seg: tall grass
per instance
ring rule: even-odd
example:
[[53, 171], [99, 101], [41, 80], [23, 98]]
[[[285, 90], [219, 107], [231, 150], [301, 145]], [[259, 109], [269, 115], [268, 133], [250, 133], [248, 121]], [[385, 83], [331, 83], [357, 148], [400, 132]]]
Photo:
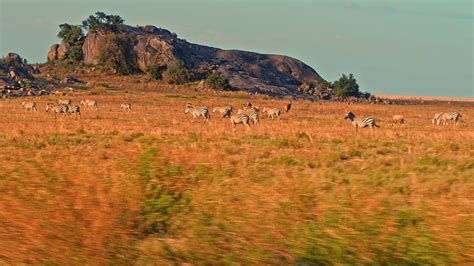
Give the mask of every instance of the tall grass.
[[[201, 121], [191, 122], [191, 117], [184, 114], [184, 105], [190, 101], [197, 105], [214, 106], [228, 104], [238, 107], [251, 100], [254, 105], [282, 107], [287, 101], [227, 97], [227, 95], [167, 94], [152, 92], [131, 94], [119, 92], [108, 95], [89, 95], [84, 91], [71, 98], [74, 102], [91, 97], [99, 101], [99, 110], [85, 110], [81, 119], [55, 118], [41, 107], [47, 102], [58, 100], [51, 96], [36, 99], [40, 107], [38, 113], [28, 113], [20, 108], [21, 99], [0, 101], [0, 208], [0, 262], [8, 264], [28, 263], [39, 264], [275, 264], [321, 265], [334, 264], [419, 265], [466, 264], [474, 262], [474, 134], [473, 128], [474, 106], [398, 106], [354, 105], [350, 107], [358, 115], [375, 115], [383, 126], [374, 133], [361, 129], [358, 135], [343, 117], [346, 106], [335, 103], [316, 103], [295, 101], [292, 112], [284, 115], [281, 121], [264, 119], [248, 133], [240, 126], [234, 133], [228, 120], [213, 115], [209, 125]], [[461, 126], [433, 127], [429, 120], [436, 111], [459, 110], [463, 115]], [[405, 115], [406, 126], [392, 126], [388, 121], [394, 113]], [[131, 102], [135, 109], [130, 113], [121, 112], [119, 104], [124, 101]]]

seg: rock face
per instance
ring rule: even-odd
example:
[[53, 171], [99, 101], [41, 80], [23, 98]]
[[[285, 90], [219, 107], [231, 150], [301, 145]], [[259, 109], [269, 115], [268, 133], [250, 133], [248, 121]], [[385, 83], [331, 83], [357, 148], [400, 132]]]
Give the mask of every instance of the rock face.
[[58, 49], [59, 45], [57, 44], [53, 44], [50, 48], [50, 49], [47, 56], [48, 62], [53, 62], [57, 60], [58, 58]]
[[[311, 84], [317, 90], [324, 79], [313, 69], [299, 60], [287, 56], [260, 54], [251, 52], [235, 50], [226, 50], [190, 43], [182, 39], [177, 38], [176, 34], [169, 31], [152, 26], [137, 27], [123, 26], [121, 30], [121, 34], [131, 39], [134, 62], [137, 67], [144, 72], [148, 66], [157, 65], [171, 65], [180, 60], [184, 62], [186, 66], [204, 74], [215, 70], [229, 79], [231, 86], [238, 89], [278, 96], [290, 95], [295, 96], [305, 94], [298, 90], [299, 86], [306, 83]], [[83, 46], [84, 64], [97, 64], [101, 47], [109, 36], [101, 36], [89, 33], [86, 38]]]
[[38, 79], [33, 76], [37, 71], [16, 53], [9, 53], [6, 57], [5, 56], [0, 64], [0, 98], [6, 98], [19, 96], [36, 95], [40, 95], [47, 94], [46, 87], [50, 85]]
[[71, 46], [67, 43], [62, 42], [59, 46], [57, 50], [57, 59], [60, 61], [64, 59], [65, 59], [67, 53], [70, 47]]
[[67, 53], [70, 47], [71, 46], [67, 43], [62, 42], [59, 46], [59, 44], [53, 44], [50, 48], [47, 58], [48, 58], [48, 62], [54, 62], [64, 60]]

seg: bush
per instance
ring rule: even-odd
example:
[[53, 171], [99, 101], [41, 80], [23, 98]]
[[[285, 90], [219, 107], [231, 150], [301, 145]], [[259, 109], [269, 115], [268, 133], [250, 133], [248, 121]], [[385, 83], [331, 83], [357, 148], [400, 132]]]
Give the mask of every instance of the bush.
[[166, 65], [153, 65], [147, 67], [145, 72], [152, 78], [157, 80], [161, 80], [163, 77], [163, 73], [166, 69], [167, 68]]
[[74, 62], [80, 62], [83, 58], [82, 46], [71, 46], [67, 52], [66, 55], [66, 60]]
[[349, 74], [349, 76], [342, 74], [342, 76], [338, 80], [334, 82], [334, 88], [333, 92], [335, 96], [341, 97], [356, 96], [356, 97], [360, 95], [359, 89], [359, 85], [358, 85], [356, 80], [353, 76], [353, 74]]
[[176, 64], [168, 68], [163, 74], [163, 79], [167, 82], [171, 84], [182, 84], [193, 81], [194, 77], [193, 73], [185, 67], [184, 63], [180, 61], [179, 60]]
[[205, 85], [213, 89], [224, 90], [226, 90], [230, 88], [230, 85], [228, 79], [221, 75], [220, 74], [219, 72], [213, 72], [212, 74], [207, 77], [205, 81]]
[[128, 37], [124, 35], [117, 35], [113, 35], [107, 36], [106, 40], [102, 44], [99, 49], [99, 63], [100, 65], [113, 71], [115, 74], [124, 75], [130, 74], [136, 72], [137, 68], [134, 61], [133, 54], [132, 40]]

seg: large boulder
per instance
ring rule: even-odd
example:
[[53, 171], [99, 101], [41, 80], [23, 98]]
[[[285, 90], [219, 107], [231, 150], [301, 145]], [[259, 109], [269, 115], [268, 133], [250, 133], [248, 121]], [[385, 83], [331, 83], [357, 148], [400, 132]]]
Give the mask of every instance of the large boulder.
[[6, 57], [3, 58], [4, 63], [10, 66], [19, 66], [24, 64], [23, 60], [22, 59], [18, 54], [10, 52], [11, 53], [8, 53]]
[[[319, 89], [321, 84], [324, 80], [314, 69], [298, 60], [287, 56], [260, 54], [251, 52], [235, 50], [226, 50], [190, 43], [185, 40], [177, 38], [176, 34], [169, 31], [152, 26], [136, 27], [122, 26], [120, 35], [127, 37], [130, 41], [134, 66], [145, 72], [148, 66], [161, 65], [171, 65], [180, 60], [184, 62], [186, 66], [204, 74], [216, 71], [228, 78], [231, 86], [239, 89], [279, 96], [300, 94], [306, 94], [297, 89], [303, 83], [313, 84], [315, 90]], [[113, 34], [102, 36], [90, 32], [86, 37], [83, 47], [84, 63], [89, 64], [97, 64], [99, 60], [100, 49], [107, 43], [108, 39], [117, 36]]]
[[50, 48], [47, 56], [48, 62], [56, 62], [54, 61], [58, 60], [58, 50], [59, 44], [53, 44]]
[[98, 64], [99, 58], [100, 47], [101, 43], [105, 42], [106, 40], [105, 36], [100, 36], [96, 34], [92, 33], [88, 33], [87, 37], [85, 39], [84, 43], [82, 47], [83, 53], [83, 59], [85, 64], [94, 64], [92, 65]]
[[0, 64], [0, 71], [7, 73], [7, 76], [13, 79], [17, 80], [25, 78], [32, 79], [32, 74], [34, 73], [34, 69], [31, 65], [27, 64], [26, 60], [22, 59], [19, 54], [13, 53], [8, 53], [3, 59], [3, 63]]
[[57, 57], [59, 61], [64, 60], [66, 57], [66, 55], [70, 47], [71, 46], [67, 43], [63, 42], [59, 46], [57, 50]]

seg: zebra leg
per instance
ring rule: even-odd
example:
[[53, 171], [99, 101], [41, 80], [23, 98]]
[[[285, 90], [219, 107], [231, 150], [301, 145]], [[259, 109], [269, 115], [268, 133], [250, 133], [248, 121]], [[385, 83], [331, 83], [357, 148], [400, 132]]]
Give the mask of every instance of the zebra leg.
[[250, 127], [248, 123], [244, 123], [245, 127], [246, 127], [247, 131], [250, 131]]

